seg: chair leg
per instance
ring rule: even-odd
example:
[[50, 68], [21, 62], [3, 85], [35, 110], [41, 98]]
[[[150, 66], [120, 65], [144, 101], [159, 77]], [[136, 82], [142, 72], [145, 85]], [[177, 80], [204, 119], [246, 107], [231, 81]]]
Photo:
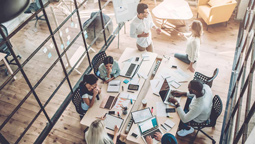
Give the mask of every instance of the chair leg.
[[211, 139], [213, 144], [217, 143], [216, 142], [214, 139], [207, 134], [201, 130], [200, 131], [210, 139]]
[[228, 23], [227, 21], [225, 26], [227, 27]]
[[197, 131], [195, 135], [192, 139], [190, 143], [191, 144], [193, 144], [196, 138], [198, 133], [200, 130], [201, 129], [197, 129]]
[[198, 12], [197, 14], [197, 19], [198, 17]]

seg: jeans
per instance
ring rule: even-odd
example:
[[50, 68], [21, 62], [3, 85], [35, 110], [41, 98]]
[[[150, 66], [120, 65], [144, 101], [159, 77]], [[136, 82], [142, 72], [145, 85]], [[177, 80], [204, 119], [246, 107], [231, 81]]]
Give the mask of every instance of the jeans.
[[188, 59], [188, 55], [187, 54], [183, 54], [175, 53], [174, 57], [175, 57], [180, 60], [187, 64], [190, 64], [190, 60]]
[[[187, 97], [186, 103], [184, 108], [184, 112], [187, 113], [189, 112], [189, 106], [191, 102], [193, 97]], [[189, 127], [187, 123], [183, 123], [181, 120], [179, 124], [179, 129], [188, 129]]]

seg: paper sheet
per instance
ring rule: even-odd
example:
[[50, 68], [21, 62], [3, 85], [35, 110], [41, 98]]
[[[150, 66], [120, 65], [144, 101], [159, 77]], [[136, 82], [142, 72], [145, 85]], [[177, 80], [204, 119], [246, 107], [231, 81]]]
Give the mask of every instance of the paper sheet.
[[144, 61], [149, 61], [150, 60], [150, 56], [148, 52], [146, 52], [142, 54], [142, 57]]
[[121, 92], [119, 97], [122, 98], [136, 100], [137, 99], [137, 95], [128, 93], [126, 92]]
[[165, 104], [162, 102], [158, 102], [156, 103], [157, 115], [159, 117], [166, 117], [167, 116], [166, 109], [166, 104]]
[[120, 130], [123, 121], [124, 120], [117, 117], [107, 114], [105, 120], [104, 121], [105, 127], [110, 129], [113, 130], [114, 130], [115, 125], [117, 125]]
[[113, 108], [116, 109], [117, 109], [121, 110], [123, 106], [124, 107], [129, 105], [127, 104], [131, 101], [124, 98], [121, 98], [119, 97], [116, 103]]
[[150, 80], [150, 84], [153, 92], [154, 94], [159, 96], [159, 92], [161, 87], [162, 87], [163, 81], [162, 79], [152, 79], [154, 80]]

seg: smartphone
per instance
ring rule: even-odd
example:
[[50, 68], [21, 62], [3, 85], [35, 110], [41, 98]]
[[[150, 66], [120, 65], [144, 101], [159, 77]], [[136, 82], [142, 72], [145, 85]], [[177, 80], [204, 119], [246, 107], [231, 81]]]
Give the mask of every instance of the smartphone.
[[166, 108], [166, 113], [174, 113], [175, 112], [175, 108]]
[[136, 57], [135, 61], [138, 62], [139, 61], [139, 57]]
[[138, 135], [134, 133], [132, 133], [131, 136], [132, 136], [136, 138], [137, 138]]
[[115, 114], [115, 111], [109, 111], [108, 114]]
[[177, 66], [173, 65], [172, 64], [172, 68], [177, 68]]
[[129, 90], [138, 90], [139, 89], [139, 85], [131, 84], [129, 84], [128, 89]]

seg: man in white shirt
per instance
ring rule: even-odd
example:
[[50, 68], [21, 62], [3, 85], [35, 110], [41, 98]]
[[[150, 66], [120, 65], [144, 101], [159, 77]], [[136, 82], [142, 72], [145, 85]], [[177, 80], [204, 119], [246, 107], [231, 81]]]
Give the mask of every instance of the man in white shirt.
[[161, 33], [161, 29], [156, 27], [149, 12], [147, 4], [141, 3], [139, 3], [137, 7], [137, 15], [133, 20], [130, 26], [130, 36], [137, 39], [137, 42], [136, 40], [138, 50], [143, 51], [146, 49], [147, 51], [152, 52], [153, 52], [153, 47], [152, 42], [151, 33], [150, 29], [152, 28], [156, 30], [157, 34], [159, 34]]
[[185, 96], [189, 97], [188, 98], [186, 102], [184, 110], [181, 108], [178, 102], [175, 98], [169, 98], [169, 102], [173, 103], [176, 107], [179, 116], [181, 120], [179, 127], [180, 130], [176, 133], [180, 136], [185, 136], [194, 132], [194, 128], [188, 126], [188, 123], [192, 121], [199, 123], [205, 122], [205, 121], [209, 119], [211, 113], [212, 105], [212, 101], [213, 95], [211, 89], [208, 85], [204, 84], [197, 80], [193, 80], [189, 82], [188, 90], [189, 88], [189, 93], [176, 91], [172, 91], [171, 94], [176, 97]]

